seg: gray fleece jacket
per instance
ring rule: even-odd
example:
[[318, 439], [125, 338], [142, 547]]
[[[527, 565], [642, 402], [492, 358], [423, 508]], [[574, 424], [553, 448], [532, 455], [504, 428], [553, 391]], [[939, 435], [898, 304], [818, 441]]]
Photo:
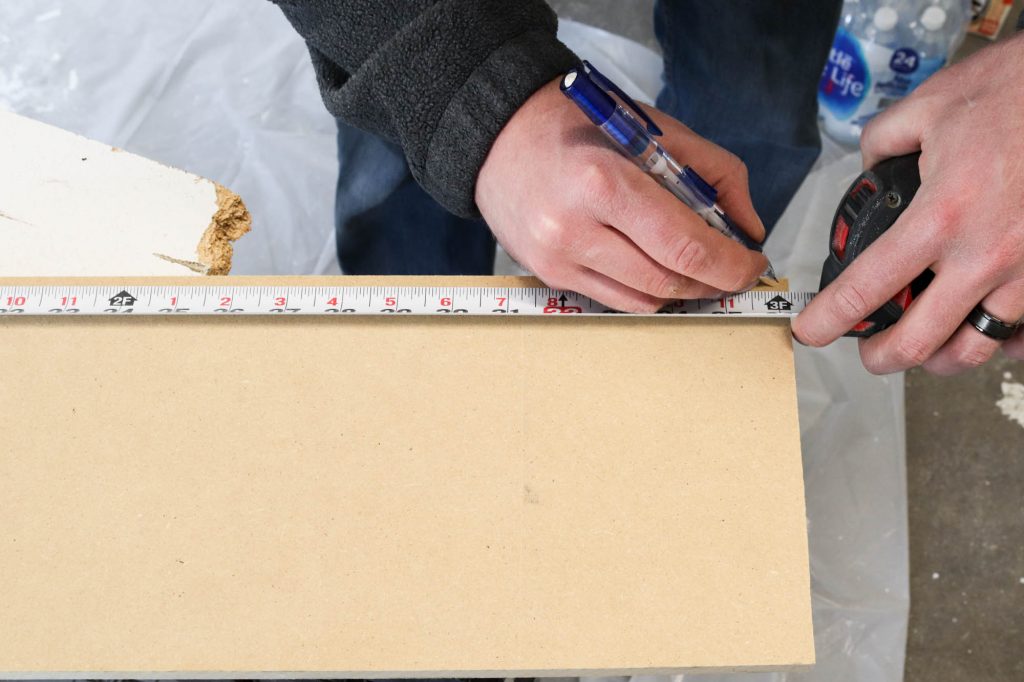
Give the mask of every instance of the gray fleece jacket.
[[[450, 211], [467, 218], [480, 215], [474, 201], [476, 178], [490, 148], [502, 127], [534, 91], [578, 63], [576, 57], [556, 39], [557, 17], [544, 0], [273, 0], [308, 43], [326, 108], [337, 117], [401, 145], [416, 180]], [[1024, 29], [1024, 14], [1018, 26]]]
[[578, 63], [575, 55], [556, 39], [557, 16], [543, 0], [273, 0], [308, 44], [323, 98], [329, 111], [338, 118], [397, 143], [403, 148], [415, 179], [446, 208], [463, 217], [479, 216], [474, 199], [476, 177], [495, 138], [512, 115], [537, 89]]

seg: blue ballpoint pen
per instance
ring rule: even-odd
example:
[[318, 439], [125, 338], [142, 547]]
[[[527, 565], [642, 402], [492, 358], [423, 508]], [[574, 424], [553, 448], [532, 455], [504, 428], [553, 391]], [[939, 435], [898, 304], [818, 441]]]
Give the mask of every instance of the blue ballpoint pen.
[[[714, 229], [754, 251], [762, 252], [762, 246], [737, 227], [717, 204], [717, 191], [690, 167], [680, 165], [654, 140], [663, 133], [652, 119], [622, 90], [599, 72], [588, 61], [582, 61], [582, 67], [569, 71], [562, 80], [560, 88], [607, 136], [626, 156], [705, 220]], [[770, 261], [761, 278], [774, 283], [778, 280]], [[614, 100], [610, 93], [615, 94], [641, 118], [646, 127]]]

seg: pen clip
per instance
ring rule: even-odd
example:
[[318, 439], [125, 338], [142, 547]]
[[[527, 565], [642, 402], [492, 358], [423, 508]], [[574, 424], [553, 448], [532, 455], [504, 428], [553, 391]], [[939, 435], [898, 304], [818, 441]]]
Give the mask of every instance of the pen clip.
[[691, 166], [683, 166], [682, 173], [692, 184], [693, 188], [700, 192], [703, 196], [708, 204], [713, 204], [717, 201], [718, 193], [717, 189], [705, 181]]
[[663, 134], [661, 130], [646, 112], [627, 94], [620, 88], [597, 70], [589, 61], [583, 60], [582, 64], [585, 72], [598, 87], [617, 96], [637, 115], [645, 122], [649, 133], [655, 136], [660, 136]]

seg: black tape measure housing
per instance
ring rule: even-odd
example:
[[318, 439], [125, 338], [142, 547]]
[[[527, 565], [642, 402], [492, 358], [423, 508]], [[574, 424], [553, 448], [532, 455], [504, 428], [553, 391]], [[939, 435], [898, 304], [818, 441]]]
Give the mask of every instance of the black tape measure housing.
[[[850, 185], [836, 211], [830, 233], [829, 254], [823, 266], [820, 284], [821, 291], [836, 279], [845, 269], [895, 223], [912, 201], [920, 185], [920, 177], [918, 165], [920, 153], [887, 159], [864, 172]], [[912, 302], [932, 280], [934, 274], [927, 271], [846, 334], [853, 337], [868, 337], [896, 323]]]

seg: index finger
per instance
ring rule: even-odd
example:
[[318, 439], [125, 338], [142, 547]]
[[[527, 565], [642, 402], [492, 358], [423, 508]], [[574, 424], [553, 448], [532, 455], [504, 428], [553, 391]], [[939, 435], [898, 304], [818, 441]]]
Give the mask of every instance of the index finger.
[[734, 222], [758, 243], [763, 241], [766, 233], [764, 225], [754, 208], [750, 194], [747, 168], [740, 158], [707, 139], [696, 134], [682, 123], [678, 123], [680, 130], [665, 138], [662, 143], [676, 160], [692, 166], [703, 179], [717, 189], [718, 202]]
[[925, 118], [918, 103], [921, 99], [909, 98], [895, 103], [870, 121], [862, 132], [860, 143], [864, 168], [870, 168], [885, 159], [920, 151]]
[[723, 291], [739, 291], [749, 288], [767, 268], [767, 259], [760, 253], [750, 250], [717, 231], [668, 191], [639, 169], [632, 167], [628, 173], [623, 173], [611, 198], [598, 204], [604, 209], [593, 217], [621, 231], [654, 260], [669, 269]]

